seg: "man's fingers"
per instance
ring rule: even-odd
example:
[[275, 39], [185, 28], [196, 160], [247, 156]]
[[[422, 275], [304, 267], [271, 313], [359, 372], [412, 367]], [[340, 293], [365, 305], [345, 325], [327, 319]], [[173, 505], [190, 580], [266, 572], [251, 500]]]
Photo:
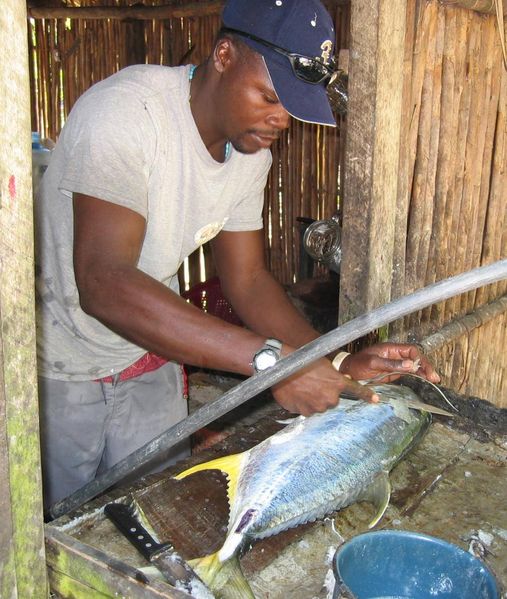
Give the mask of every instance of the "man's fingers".
[[437, 383], [441, 381], [440, 377], [429, 360], [424, 356], [422, 356], [421, 361], [420, 369], [422, 373], [426, 378], [432, 382]]
[[383, 359], [382, 364], [378, 364], [378, 370], [386, 372], [396, 372], [417, 373], [423, 376], [429, 380], [436, 383], [440, 382], [440, 378], [439, 376], [428, 359], [419, 354], [414, 359], [404, 358], [400, 360], [388, 359]]
[[350, 379], [349, 379], [343, 387], [342, 391], [352, 396], [369, 402], [378, 403], [380, 399], [378, 395], [367, 385], [362, 385]]
[[400, 359], [380, 358], [372, 360], [372, 368], [378, 371], [387, 373], [392, 372], [398, 372], [400, 371], [409, 373], [412, 372], [416, 373], [420, 366], [420, 360], [414, 360], [406, 358]]

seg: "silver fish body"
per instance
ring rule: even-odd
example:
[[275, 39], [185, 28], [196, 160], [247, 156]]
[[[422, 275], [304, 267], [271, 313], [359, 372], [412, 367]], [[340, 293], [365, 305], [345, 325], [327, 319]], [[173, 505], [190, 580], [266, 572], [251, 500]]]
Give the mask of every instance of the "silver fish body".
[[351, 504], [363, 497], [378, 475], [389, 471], [411, 445], [430, 418], [425, 414], [384, 403], [377, 405], [342, 399], [338, 407], [308, 418], [300, 417], [287, 427], [250, 450], [248, 461], [241, 472], [234, 504], [231, 508], [229, 535], [219, 555], [221, 560], [227, 559], [234, 549], [247, 540], [267, 537], [287, 529], [322, 517], [331, 512]]
[[362, 499], [371, 500], [377, 505], [378, 513], [374, 522], [378, 521], [388, 505], [390, 489], [387, 474], [423, 433], [430, 421], [429, 413], [408, 409], [403, 396], [413, 392], [391, 385], [379, 385], [374, 388], [382, 392], [384, 399], [389, 395], [389, 403], [372, 404], [360, 401], [342, 400], [336, 408], [307, 418], [300, 416], [274, 435], [244, 453], [225, 457], [192, 468], [176, 477], [181, 478], [198, 470], [221, 469], [227, 474], [229, 481], [230, 516], [227, 537], [217, 556], [219, 562], [223, 563], [235, 556], [248, 541], [270, 536], [287, 529], [319, 518]]

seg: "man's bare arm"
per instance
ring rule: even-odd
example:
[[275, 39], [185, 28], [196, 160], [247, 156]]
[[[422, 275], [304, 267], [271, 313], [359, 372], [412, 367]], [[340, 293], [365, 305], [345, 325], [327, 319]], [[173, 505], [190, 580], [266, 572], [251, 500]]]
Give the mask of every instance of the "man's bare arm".
[[137, 213], [121, 206], [82, 194], [74, 194], [74, 268], [82, 309], [129, 341], [169, 359], [204, 367], [230, 371], [248, 375], [252, 373], [251, 362], [253, 355], [263, 343], [263, 337], [204, 313], [188, 303], [165, 286], [137, 268], [145, 230], [145, 220]]
[[317, 338], [319, 334], [298, 311], [289, 299], [283, 288], [265, 267], [264, 254], [264, 240], [262, 231], [236, 232], [225, 232], [219, 234], [212, 242], [214, 260], [220, 279], [223, 292], [245, 324], [258, 333], [267, 337], [276, 337], [295, 348], [299, 347]]

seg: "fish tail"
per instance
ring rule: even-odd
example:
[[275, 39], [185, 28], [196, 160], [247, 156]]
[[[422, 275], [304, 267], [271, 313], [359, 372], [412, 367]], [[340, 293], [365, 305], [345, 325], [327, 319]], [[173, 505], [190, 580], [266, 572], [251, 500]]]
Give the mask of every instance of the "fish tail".
[[223, 562], [219, 561], [218, 552], [190, 562], [190, 563], [200, 577], [209, 587], [217, 599], [256, 599], [247, 581], [244, 576], [240, 566], [239, 559], [235, 556]]
[[227, 488], [229, 503], [232, 507], [235, 498], [239, 479], [242, 469], [249, 452], [247, 451], [242, 453], [225, 456], [200, 464], [194, 466], [174, 476], [178, 481], [190, 475], [200, 471], [211, 470], [219, 470], [225, 473], [229, 482]]

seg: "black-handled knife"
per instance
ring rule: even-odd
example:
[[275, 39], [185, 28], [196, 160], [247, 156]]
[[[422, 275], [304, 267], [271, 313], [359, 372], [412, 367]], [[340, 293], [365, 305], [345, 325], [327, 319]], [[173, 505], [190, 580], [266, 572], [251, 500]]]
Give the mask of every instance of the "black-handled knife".
[[111, 503], [106, 505], [104, 509], [105, 513], [115, 525], [146, 559], [155, 566], [172, 586], [183, 589], [192, 596], [198, 596], [204, 599], [214, 599], [214, 596], [205, 584], [186, 561], [181, 557], [170, 543], [159, 543], [141, 522], [135, 510], [134, 506], [122, 503]]

